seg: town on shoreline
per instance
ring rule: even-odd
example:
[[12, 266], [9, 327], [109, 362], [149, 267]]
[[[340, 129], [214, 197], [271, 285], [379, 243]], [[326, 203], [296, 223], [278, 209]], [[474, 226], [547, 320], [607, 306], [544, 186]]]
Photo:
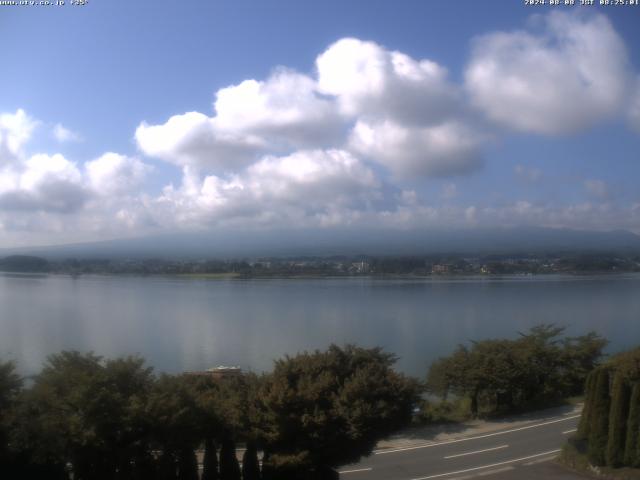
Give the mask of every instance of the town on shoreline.
[[229, 278], [335, 276], [429, 276], [454, 275], [520, 275], [553, 274], [624, 273], [640, 272], [640, 254], [604, 253], [583, 253], [573, 254], [548, 252], [537, 254], [496, 254], [480, 256], [446, 255], [420, 255], [372, 256], [366, 255], [318, 257], [313, 256], [293, 257], [271, 257], [231, 259], [97, 258], [74, 258], [50, 260], [41, 257], [16, 255], [0, 258], [0, 271], [22, 273], [49, 273], [74, 275], [91, 274], [178, 275], [183, 275], [201, 278]]

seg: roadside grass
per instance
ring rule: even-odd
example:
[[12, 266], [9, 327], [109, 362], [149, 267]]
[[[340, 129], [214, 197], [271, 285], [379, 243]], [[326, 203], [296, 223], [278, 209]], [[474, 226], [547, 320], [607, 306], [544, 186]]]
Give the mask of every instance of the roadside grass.
[[629, 468], [625, 467], [623, 468], [597, 467], [590, 464], [586, 454], [586, 446], [585, 442], [580, 440], [575, 437], [571, 437], [563, 447], [557, 461], [561, 465], [580, 474], [583, 474], [593, 478], [598, 478], [604, 480], [640, 480], [640, 469]]
[[[413, 426], [425, 426], [431, 424], [439, 424], [460, 423], [474, 419], [471, 413], [471, 402], [469, 398], [455, 398], [448, 400], [440, 400], [426, 399], [419, 405], [418, 410], [414, 416], [413, 421]], [[514, 409], [504, 410], [496, 410], [489, 405], [481, 405], [479, 411], [478, 418], [496, 420], [514, 415], [529, 413], [556, 407], [567, 406], [578, 406], [584, 402], [584, 396], [576, 396], [563, 399], [558, 399], [550, 401], [533, 401]]]
[[414, 426], [423, 426], [431, 424], [461, 423], [471, 419], [470, 410], [470, 400], [467, 398], [455, 398], [457, 399], [442, 401], [432, 401], [424, 400], [418, 412], [414, 416], [413, 422]]

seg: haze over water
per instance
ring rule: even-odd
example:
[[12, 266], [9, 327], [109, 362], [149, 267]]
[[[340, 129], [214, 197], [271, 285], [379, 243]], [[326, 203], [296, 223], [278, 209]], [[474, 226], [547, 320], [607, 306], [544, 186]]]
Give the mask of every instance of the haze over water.
[[203, 369], [221, 364], [238, 365], [254, 371], [269, 370], [275, 358], [307, 349], [324, 349], [331, 343], [353, 343], [369, 347], [379, 345], [401, 357], [397, 366], [406, 373], [423, 377], [431, 360], [451, 352], [458, 343], [486, 338], [512, 337], [534, 325], [547, 322], [567, 326], [570, 335], [579, 335], [593, 329], [610, 340], [609, 352], [634, 346], [640, 339], [640, 275], [497, 277], [445, 277], [409, 280], [368, 278], [225, 280], [200, 280], [164, 277], [39, 276], [1, 274], [0, 279], [0, 357], [17, 361], [21, 373], [36, 373], [47, 355], [65, 349], [91, 350], [105, 356], [140, 354], [158, 371], [176, 372]]

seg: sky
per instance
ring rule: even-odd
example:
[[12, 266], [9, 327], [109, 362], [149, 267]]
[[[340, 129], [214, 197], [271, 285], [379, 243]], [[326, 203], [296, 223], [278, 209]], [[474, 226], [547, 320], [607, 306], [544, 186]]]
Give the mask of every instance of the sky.
[[0, 56], [3, 87], [0, 91], [0, 247], [47, 245], [203, 231], [252, 233], [313, 229], [347, 232], [373, 226], [403, 235], [416, 229], [436, 230], [526, 226], [596, 230], [624, 229], [640, 234], [640, 95], [640, 6], [525, 5], [524, 1], [404, 1], [196, 0], [164, 1], [89, 0], [83, 5], [0, 5]]

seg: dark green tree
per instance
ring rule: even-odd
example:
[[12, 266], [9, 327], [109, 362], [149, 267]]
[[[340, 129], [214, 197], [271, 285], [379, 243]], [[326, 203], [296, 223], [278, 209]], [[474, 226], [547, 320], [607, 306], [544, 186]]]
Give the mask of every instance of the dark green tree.
[[245, 451], [243, 455], [242, 468], [242, 480], [260, 480], [261, 477], [256, 445], [255, 446], [255, 442], [248, 442]]
[[215, 442], [212, 437], [207, 437], [205, 441], [205, 446], [203, 462], [203, 467], [202, 480], [217, 480], [219, 479], [217, 455]]
[[187, 447], [180, 450], [178, 457], [178, 480], [199, 480], [198, 471], [198, 464], [195, 452], [192, 448]]
[[277, 471], [277, 479], [303, 472], [308, 476], [313, 472], [326, 467], [332, 468], [359, 460], [361, 456], [370, 454], [377, 441], [409, 423], [411, 419], [413, 407], [419, 399], [419, 389], [416, 382], [392, 370], [396, 357], [377, 348], [367, 349], [350, 346], [343, 348], [332, 345], [327, 351], [301, 354], [276, 361], [273, 373], [267, 376], [261, 384], [259, 397], [264, 421], [262, 437], [269, 452], [268, 464]]
[[624, 375], [619, 372], [614, 375], [609, 416], [609, 421], [608, 440], [606, 454], [606, 462], [608, 466], [617, 467], [623, 466], [625, 447], [627, 422], [629, 411], [631, 391]]
[[585, 335], [577, 337], [568, 337], [562, 340], [561, 361], [561, 371], [563, 387], [567, 394], [572, 395], [579, 395], [585, 391], [585, 380], [587, 376], [598, 364], [603, 355], [603, 350], [609, 342], [595, 332], [591, 331]]
[[629, 415], [627, 421], [627, 426], [625, 446], [624, 457], [624, 464], [632, 467], [636, 467], [640, 466], [640, 382], [634, 384], [631, 395]]
[[581, 439], [587, 439], [589, 435], [589, 431], [591, 416], [590, 412], [594, 401], [595, 383], [598, 374], [598, 370], [594, 370], [588, 374], [585, 385], [585, 398], [581, 417], [579, 423], [577, 433], [577, 437]]
[[640, 383], [636, 383], [631, 391], [631, 399], [629, 403], [629, 416], [627, 420], [627, 437], [625, 442], [624, 457], [624, 464], [632, 467], [636, 467], [640, 466]]
[[593, 401], [590, 412], [591, 417], [590, 421], [588, 443], [588, 456], [590, 461], [596, 465], [606, 465], [606, 452], [609, 421], [610, 399], [609, 385], [610, 379], [610, 373], [608, 368], [600, 367], [594, 385]]
[[230, 435], [226, 435], [223, 439], [220, 454], [220, 480], [241, 480], [241, 472], [236, 453], [235, 443]]

